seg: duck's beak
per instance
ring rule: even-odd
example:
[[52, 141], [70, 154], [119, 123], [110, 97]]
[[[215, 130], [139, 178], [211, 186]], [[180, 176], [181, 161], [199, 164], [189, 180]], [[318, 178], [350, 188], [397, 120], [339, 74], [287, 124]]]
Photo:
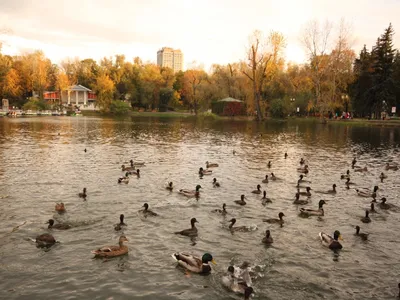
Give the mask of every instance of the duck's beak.
[[215, 266], [216, 264], [216, 263], [214, 259], [212, 259], [211, 261]]
[[344, 240], [342, 236], [343, 235], [339, 235], [338, 239], [342, 241], [344, 241]]

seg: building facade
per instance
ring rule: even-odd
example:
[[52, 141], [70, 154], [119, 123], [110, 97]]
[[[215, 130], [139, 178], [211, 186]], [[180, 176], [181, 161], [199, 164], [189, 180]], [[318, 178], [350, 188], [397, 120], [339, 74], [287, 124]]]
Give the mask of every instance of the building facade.
[[171, 48], [165, 47], [164, 47], [157, 52], [157, 64], [161, 67], [167, 67], [171, 68], [174, 72], [182, 71], [183, 69], [183, 54], [180, 49], [175, 50]]
[[96, 110], [96, 94], [89, 89], [81, 85], [73, 85], [66, 90], [62, 91], [61, 96], [59, 91], [48, 92], [44, 92], [43, 96], [45, 100], [50, 103], [57, 104], [61, 104], [65, 106], [71, 106], [77, 108], [81, 110]]

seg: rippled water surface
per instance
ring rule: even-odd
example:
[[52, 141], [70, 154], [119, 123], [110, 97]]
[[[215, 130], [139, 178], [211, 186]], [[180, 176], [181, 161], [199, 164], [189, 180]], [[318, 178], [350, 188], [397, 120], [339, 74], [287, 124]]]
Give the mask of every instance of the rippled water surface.
[[[400, 270], [400, 212], [378, 210], [368, 225], [359, 222], [372, 199], [358, 197], [354, 189], [347, 190], [339, 175], [350, 169], [355, 186], [369, 188], [379, 184], [379, 197], [385, 196], [389, 202], [399, 206], [400, 171], [386, 171], [389, 177], [382, 183], [378, 177], [386, 162], [399, 162], [400, 129], [394, 128], [355, 127], [329, 124], [325, 125], [306, 122], [260, 124], [230, 121], [206, 123], [174, 119], [161, 120], [155, 118], [118, 120], [82, 117], [43, 117], [39, 118], [0, 118], [0, 299], [242, 299], [221, 287], [221, 277], [229, 264], [247, 261], [260, 267], [259, 278], [254, 281], [255, 299], [393, 299], [397, 295]], [[300, 157], [305, 157], [310, 168], [307, 179], [312, 181], [313, 194], [309, 206], [317, 208], [319, 199], [328, 199], [323, 218], [299, 218], [297, 206], [293, 204]], [[202, 254], [210, 251], [217, 262], [210, 276], [186, 275], [173, 261], [171, 253], [184, 250]], [[125, 214], [128, 227], [124, 230], [130, 250], [128, 255], [108, 260], [93, 259], [90, 251], [100, 246], [117, 243], [119, 235], [113, 228], [121, 213]], [[74, 225], [71, 230], [52, 232], [59, 242], [47, 252], [37, 248], [30, 239], [48, 231], [45, 222], [51, 218]], [[119, 166], [129, 163], [130, 158], [146, 162], [139, 179], [132, 177], [128, 185], [117, 185], [117, 178], [123, 174]], [[344, 238], [342, 251], [336, 254], [321, 245], [318, 234], [321, 230], [331, 234], [338, 229]], [[195, 243], [172, 232], [188, 228], [191, 217], [198, 219], [199, 235]], [[236, 232], [233, 236], [226, 228], [226, 221], [233, 217], [237, 219], [237, 225], [257, 225], [258, 230], [247, 233]], [[200, 200], [188, 199], [175, 191], [180, 188], [194, 189], [199, 183], [202, 187]], [[219, 164], [212, 175], [199, 179], [197, 171], [208, 160]], [[137, 213], [145, 201], [161, 216], [145, 219]], [[260, 196], [250, 193], [260, 183], [273, 202], [263, 207]], [[286, 216], [283, 228], [262, 222], [263, 218], [276, 217], [281, 210]], [[368, 166], [368, 173], [354, 173], [351, 167], [352, 156], [357, 156], [359, 166]], [[267, 227], [275, 240], [272, 247], [267, 248], [260, 242]], [[370, 233], [369, 241], [363, 242], [354, 236], [355, 225], [360, 225], [362, 231]], [[226, 202], [229, 215], [225, 218], [210, 212]], [[67, 213], [61, 216], [54, 213], [55, 202], [65, 202]], [[330, 189], [334, 182], [339, 188], [336, 197], [314, 193]], [[272, 171], [282, 180], [262, 184], [261, 180]], [[248, 199], [246, 207], [239, 207], [233, 203], [244, 193]], [[86, 202], [77, 196], [84, 186], [89, 191]], [[171, 193], [164, 188], [168, 181], [173, 181], [176, 189]], [[221, 188], [213, 188], [211, 181], [214, 176], [221, 182]], [[272, 168], [266, 168], [270, 159]], [[286, 150], [290, 157], [284, 159]]]

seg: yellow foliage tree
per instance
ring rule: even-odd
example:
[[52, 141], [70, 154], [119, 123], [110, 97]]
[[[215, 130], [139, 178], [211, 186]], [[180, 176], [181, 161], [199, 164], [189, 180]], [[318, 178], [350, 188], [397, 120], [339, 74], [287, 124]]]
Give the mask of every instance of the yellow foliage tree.
[[3, 87], [3, 92], [6, 97], [14, 98], [18, 98], [22, 93], [22, 91], [20, 83], [20, 78], [16, 70], [12, 68], [9, 71], [5, 77]]
[[114, 89], [115, 87], [113, 82], [108, 75], [102, 74], [96, 79], [96, 81], [94, 89], [97, 94], [97, 104], [100, 108], [102, 110], [106, 112], [109, 112], [111, 103], [113, 99], [113, 95]]

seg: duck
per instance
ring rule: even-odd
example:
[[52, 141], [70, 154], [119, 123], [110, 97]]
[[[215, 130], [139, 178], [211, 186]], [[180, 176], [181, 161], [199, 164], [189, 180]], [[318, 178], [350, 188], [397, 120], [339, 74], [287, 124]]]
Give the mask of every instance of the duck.
[[212, 174], [212, 170], [207, 170], [209, 169], [204, 170], [201, 166], [199, 169], [199, 175], [201, 176], [206, 175], [210, 175]]
[[218, 182], [216, 178], [213, 178], [213, 186], [216, 187], [220, 187], [220, 183]]
[[229, 222], [230, 223], [229, 228], [230, 231], [233, 232], [237, 231], [242, 232], [246, 232], [253, 231], [251, 227], [247, 226], [240, 226], [234, 227], [234, 225], [236, 222], [237, 221], [236, 218], [232, 218]]
[[368, 235], [370, 234], [366, 233], [360, 233], [360, 226], [356, 225], [358, 226], [355, 227], [356, 231], [355, 235], [359, 237], [363, 240], [367, 240], [368, 239]]
[[354, 167], [357, 162], [356, 157], [354, 157], [352, 161], [352, 166], [354, 169]]
[[266, 192], [264, 189], [263, 194], [263, 195], [262, 199], [263, 203], [272, 203], [272, 200], [271, 199], [266, 197]]
[[270, 233], [270, 230], [266, 230], [264, 238], [262, 239], [262, 243], [265, 244], [269, 245], [273, 243], [273, 239]]
[[214, 167], [218, 167], [220, 166], [216, 163], [211, 163], [207, 161], [206, 163], [206, 167], [207, 169], [210, 168]]
[[275, 176], [274, 173], [271, 173], [271, 180], [275, 181], [278, 180], [278, 177]]
[[361, 168], [356, 168], [355, 167], [354, 172], [367, 172], [368, 170], [368, 168], [366, 167], [363, 168], [359, 167]]
[[304, 167], [301, 167], [296, 170], [299, 172], [301, 172], [307, 174], [309, 172], [308, 165], [304, 165]]
[[208, 253], [203, 254], [201, 258], [186, 252], [177, 252], [172, 255], [172, 257], [176, 260], [178, 264], [187, 270], [198, 274], [209, 274], [212, 270], [210, 264], [209, 266], [209, 262], [216, 264], [214, 260], [212, 255]]
[[38, 248], [48, 248], [52, 246], [56, 243], [54, 236], [48, 233], [43, 233], [45, 234], [38, 235], [36, 238], [36, 244]]
[[271, 168], [272, 164], [270, 160], [267, 164], [267, 167], [270, 168]]
[[265, 175], [265, 179], [262, 180], [262, 183], [268, 183], [269, 182], [268, 177], [268, 175]]
[[114, 257], [124, 255], [128, 253], [128, 248], [124, 243], [124, 242], [128, 242], [128, 239], [123, 235], [121, 235], [119, 239], [119, 245], [107, 246], [102, 247], [96, 250], [91, 251], [95, 256], [95, 258], [103, 258]]
[[180, 188], [179, 193], [187, 197], [194, 197], [198, 198], [200, 195], [200, 188], [203, 188], [199, 185], [197, 185], [194, 191], [192, 190], [185, 189], [181, 189]]
[[191, 228], [180, 231], [174, 232], [174, 234], [178, 234], [186, 236], [191, 236], [189, 237], [197, 236], [198, 230], [196, 226], [195, 227], [195, 223], [199, 223], [198, 222], [195, 217], [190, 220], [191, 224]]
[[348, 170], [347, 169], [346, 174], [342, 174], [340, 178], [343, 179], [349, 179], [350, 177], [350, 171]]
[[295, 199], [293, 203], [294, 204], [301, 205], [305, 205], [309, 203], [309, 201], [307, 200], [301, 200], [300, 198], [300, 194], [298, 193], [295, 194]]
[[137, 170], [128, 171], [127, 173], [130, 175], [137, 175], [137, 177], [140, 177], [140, 169], [135, 169]]
[[228, 214], [227, 213], [226, 208], [226, 204], [224, 203], [223, 202], [222, 209], [217, 209], [213, 210], [213, 212], [218, 213], [224, 215]]
[[400, 297], [400, 283], [398, 283], [399, 292], [398, 297], [399, 299]]
[[133, 165], [129, 167], [125, 167], [125, 165], [122, 165], [121, 167], [122, 171], [134, 171], [135, 169], [135, 167]]
[[285, 152], [284, 157], [286, 160], [288, 156], [287, 152]]
[[58, 213], [62, 213], [66, 212], [65, 206], [64, 203], [56, 203], [55, 208], [55, 209]]
[[300, 215], [304, 217], [315, 216], [324, 216], [324, 212], [323, 205], [327, 203], [323, 200], [320, 200], [319, 202], [319, 206], [318, 210], [309, 209], [301, 208], [300, 209]]
[[131, 158], [130, 163], [131, 167], [141, 167], [145, 166], [145, 162], [139, 162], [135, 161], [135, 163]]
[[262, 193], [261, 188], [261, 187], [258, 183], [257, 188], [257, 189], [252, 191], [253, 194], [261, 194]]
[[362, 190], [356, 189], [356, 191], [358, 195], [358, 196], [365, 197], [369, 197], [367, 198], [371, 197], [374, 198], [376, 197], [376, 193], [379, 188], [378, 186], [374, 186], [373, 192], [371, 192], [367, 190]]
[[53, 229], [66, 230], [71, 228], [71, 225], [67, 224], [54, 224], [54, 220], [53, 219], [49, 219], [47, 223], [45, 224], [49, 224], [48, 227], [48, 229]]
[[318, 193], [327, 194], [335, 194], [337, 193], [336, 188], [336, 184], [333, 184], [332, 186], [332, 190], [327, 190], [329, 191], [323, 192], [319, 191]]
[[114, 228], [116, 231], [120, 231], [122, 228], [122, 226], [126, 226], [128, 225], [124, 223], [124, 214], [120, 214], [120, 223], [116, 224]]
[[382, 172], [381, 173], [379, 177], [381, 180], [382, 182], [384, 178], [385, 180], [387, 177], [387, 175]]
[[351, 182], [349, 177], [348, 179], [347, 177], [346, 183], [345, 181], [345, 185], [349, 188], [350, 185], [355, 185], [355, 183]]
[[242, 194], [241, 196], [241, 200], [234, 200], [235, 203], [243, 206], [247, 204], [246, 203], [244, 199], [247, 199], [244, 197], [246, 196]]
[[280, 212], [278, 215], [279, 218], [277, 219], [273, 218], [269, 219], [263, 219], [263, 222], [266, 222], [272, 224], [278, 224], [282, 225], [284, 222], [283, 217], [285, 216], [283, 212]]
[[302, 157], [300, 160], [300, 165], [306, 164], [305, 163], [305, 161]]
[[122, 177], [118, 178], [118, 182], [119, 184], [122, 183], [128, 184], [129, 182], [129, 174], [130, 173], [126, 172], [124, 177]]
[[386, 197], [382, 197], [384, 198], [381, 198], [381, 202], [379, 203], [379, 207], [382, 209], [387, 210], [395, 207], [394, 206], [393, 204], [386, 203], [387, 200]]
[[304, 176], [302, 173], [299, 177], [298, 184], [303, 183], [311, 183], [311, 181], [306, 180], [305, 181]]
[[396, 165], [390, 165], [388, 162], [385, 167], [385, 170], [392, 170], [396, 171], [398, 170], [398, 166]]
[[173, 182], [169, 182], [167, 186], [166, 187], [167, 190], [172, 191], [173, 189]]
[[364, 223], [370, 223], [371, 221], [370, 217], [369, 216], [369, 210], [366, 210], [365, 212], [365, 216], [361, 218], [361, 221]]
[[338, 240], [338, 239], [342, 240], [342, 238], [340, 233], [337, 229], [334, 233], [333, 237], [323, 232], [318, 233], [322, 243], [322, 244], [332, 250], [339, 250], [343, 248], [343, 247]]
[[144, 209], [139, 211], [142, 212], [145, 218], [147, 218], [149, 216], [157, 216], [159, 215], [151, 210], [149, 210], [149, 207], [148, 203], [143, 203], [145, 204], [141, 207], [144, 207]]
[[86, 198], [87, 196], [86, 191], [88, 190], [85, 188], [83, 188], [83, 192], [82, 192], [77, 195], [81, 198]]
[[311, 190], [312, 190], [311, 187], [306, 187], [306, 191], [304, 192], [300, 192], [299, 187], [297, 193], [302, 196], [305, 196], [310, 197], [311, 195], [310, 189]]
[[235, 276], [235, 267], [233, 266], [229, 266], [228, 269], [227, 274], [223, 275], [221, 280], [223, 285], [230, 290], [235, 293], [242, 294], [244, 294], [245, 300], [249, 300], [251, 295], [254, 291], [252, 287], [247, 285], [249, 284], [246, 281], [239, 277]]

